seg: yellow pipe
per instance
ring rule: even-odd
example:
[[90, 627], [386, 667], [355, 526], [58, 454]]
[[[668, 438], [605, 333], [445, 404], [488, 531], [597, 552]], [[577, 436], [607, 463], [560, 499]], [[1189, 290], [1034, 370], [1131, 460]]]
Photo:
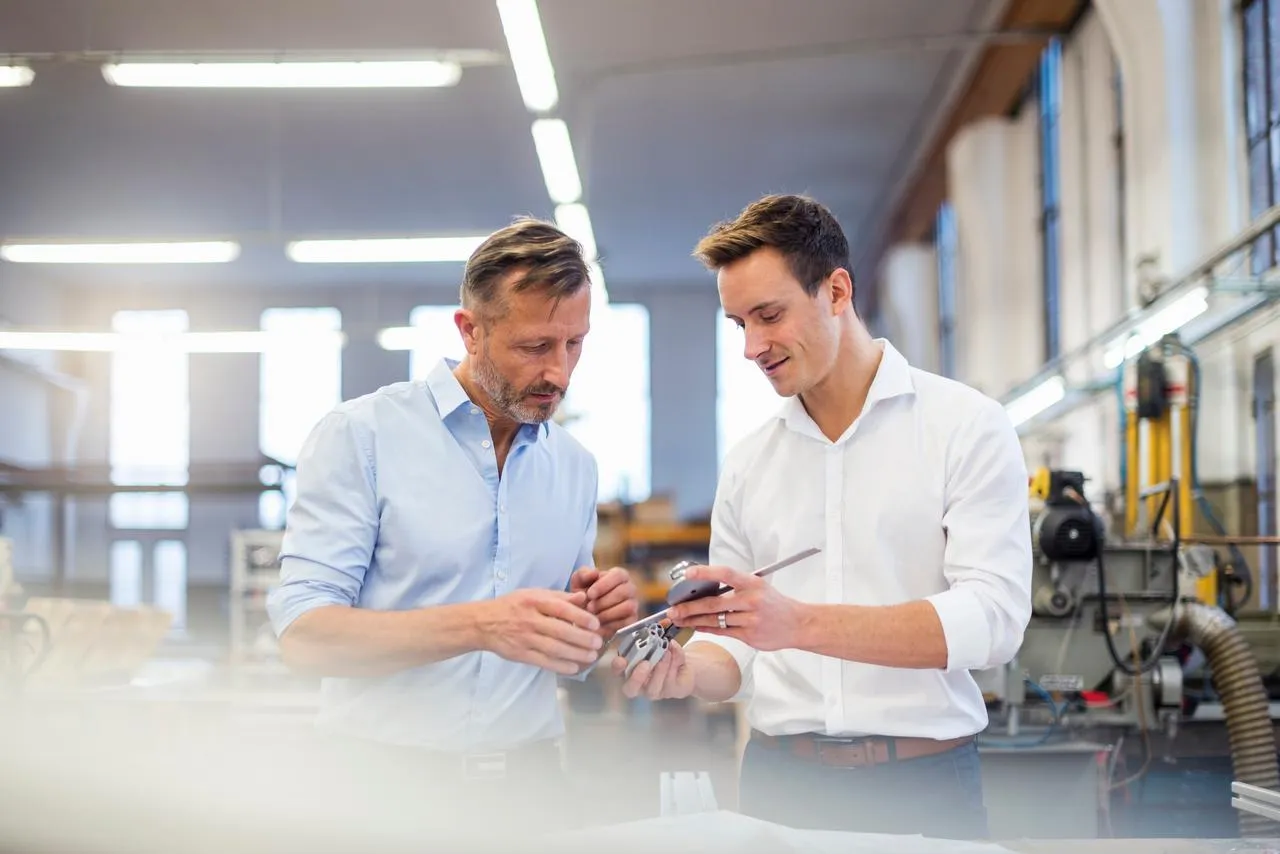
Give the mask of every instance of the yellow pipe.
[[1125, 502], [1126, 514], [1125, 527], [1127, 536], [1134, 536], [1136, 532], [1141, 484], [1139, 460], [1140, 456], [1139, 437], [1139, 420], [1136, 412], [1125, 410], [1122, 416], [1126, 418], [1126, 433], [1127, 477]]

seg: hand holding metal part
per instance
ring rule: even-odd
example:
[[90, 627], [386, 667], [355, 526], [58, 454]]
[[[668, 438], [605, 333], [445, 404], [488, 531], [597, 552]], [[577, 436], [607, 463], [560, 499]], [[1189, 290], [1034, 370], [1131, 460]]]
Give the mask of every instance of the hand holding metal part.
[[[671, 569], [669, 575], [673, 583], [667, 594], [668, 607], [619, 630], [615, 637], [621, 638], [617, 653], [625, 659], [624, 679], [629, 678], [640, 662], [648, 660], [653, 667], [663, 658], [680, 628], [669, 617], [671, 609], [677, 605], [721, 595], [735, 589], [730, 585], [714, 580], [695, 580], [686, 578], [687, 570], [698, 564], [686, 561], [678, 564]], [[820, 548], [810, 548], [751, 573], [753, 578], [763, 578], [779, 570], [820, 552]]]

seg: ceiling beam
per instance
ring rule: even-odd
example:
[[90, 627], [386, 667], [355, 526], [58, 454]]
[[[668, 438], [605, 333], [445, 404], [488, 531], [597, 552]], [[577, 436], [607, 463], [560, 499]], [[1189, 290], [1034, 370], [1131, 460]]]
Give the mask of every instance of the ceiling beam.
[[936, 137], [928, 143], [927, 153], [892, 208], [889, 227], [885, 232], [886, 245], [873, 252], [867, 267], [877, 266], [884, 249], [894, 243], [926, 240], [930, 236], [936, 214], [947, 194], [946, 153], [949, 144], [966, 125], [986, 117], [1006, 115], [1014, 108], [1037, 68], [1042, 52], [1052, 34], [1067, 32], [1084, 12], [1089, 0], [1011, 0], [998, 26], [1000, 31], [1042, 31], [1045, 37], [1012, 42], [996, 40], [984, 47], [967, 85], [952, 106]]

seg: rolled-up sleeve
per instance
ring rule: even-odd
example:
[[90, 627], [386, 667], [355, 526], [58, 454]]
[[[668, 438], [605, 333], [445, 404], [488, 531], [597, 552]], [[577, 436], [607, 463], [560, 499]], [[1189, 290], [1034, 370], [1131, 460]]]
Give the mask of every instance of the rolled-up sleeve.
[[943, 523], [946, 534], [944, 574], [950, 588], [927, 598], [940, 618], [948, 651], [947, 672], [1005, 665], [1017, 653], [1030, 617], [1032, 560], [1027, 468], [1017, 434], [1002, 407], [993, 401], [972, 422], [969, 432], [959, 438], [952, 453]]
[[[739, 517], [738, 482], [731, 458], [727, 463], [720, 479], [712, 509], [709, 554], [710, 565], [723, 566], [742, 572], [750, 573], [756, 569], [748, 539], [743, 535]], [[740, 701], [750, 694], [752, 666], [757, 651], [739, 639], [695, 631], [688, 644], [705, 642], [721, 647], [733, 657], [740, 671], [740, 688], [730, 701]]]
[[371, 440], [345, 412], [333, 411], [320, 421], [310, 434], [299, 455], [296, 471], [296, 497], [288, 515], [281, 553], [281, 582], [270, 594], [266, 605], [273, 628], [278, 637], [301, 615], [315, 608], [330, 605], [352, 606], [357, 600], [377, 541], [378, 513]]

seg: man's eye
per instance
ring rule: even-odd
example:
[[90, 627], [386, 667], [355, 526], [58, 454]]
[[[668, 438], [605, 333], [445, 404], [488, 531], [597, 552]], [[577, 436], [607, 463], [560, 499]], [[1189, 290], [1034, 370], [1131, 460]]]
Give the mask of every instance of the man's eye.
[[767, 323], [772, 323], [777, 321], [780, 317], [780, 313], [772, 313], [774, 314], [760, 315], [762, 320]]

